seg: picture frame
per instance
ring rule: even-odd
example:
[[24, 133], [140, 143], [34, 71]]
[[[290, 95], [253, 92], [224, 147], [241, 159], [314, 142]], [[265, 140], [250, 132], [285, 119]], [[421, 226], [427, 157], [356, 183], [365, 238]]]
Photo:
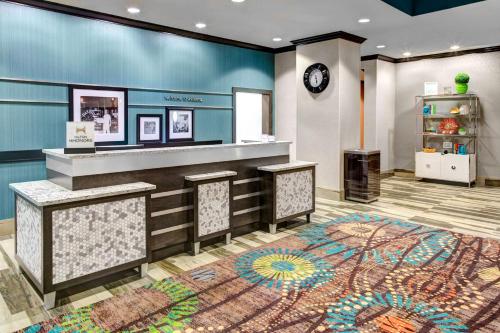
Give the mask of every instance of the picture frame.
[[167, 133], [166, 131], [167, 142], [169, 141], [173, 142], [178, 141], [194, 141], [194, 108], [176, 107], [171, 108], [166, 108], [167, 118]]
[[136, 119], [136, 144], [159, 144], [163, 142], [163, 114], [137, 114]]
[[68, 117], [69, 121], [93, 121], [95, 125], [95, 145], [124, 145], [128, 144], [128, 89], [122, 88], [96, 86], [69, 85], [69, 115]]

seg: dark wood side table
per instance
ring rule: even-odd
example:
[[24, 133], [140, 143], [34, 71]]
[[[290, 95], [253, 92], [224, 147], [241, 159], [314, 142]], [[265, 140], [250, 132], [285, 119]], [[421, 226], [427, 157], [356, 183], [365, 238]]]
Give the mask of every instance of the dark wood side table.
[[233, 218], [233, 178], [238, 174], [233, 171], [222, 171], [218, 172], [186, 176], [185, 180], [192, 183], [193, 189], [192, 201], [194, 218], [193, 255], [199, 254], [201, 241], [221, 236], [226, 234], [226, 244], [230, 244]]
[[300, 216], [306, 215], [308, 223], [310, 220], [310, 214], [315, 211], [315, 170], [316, 162], [293, 161], [289, 163], [264, 166], [258, 168], [262, 175], [263, 181], [263, 185], [261, 221], [269, 225], [270, 234], [276, 234], [277, 224], [287, 221]]
[[380, 150], [346, 150], [344, 153], [344, 177], [345, 199], [347, 200], [365, 203], [369, 203], [377, 200], [380, 195]]

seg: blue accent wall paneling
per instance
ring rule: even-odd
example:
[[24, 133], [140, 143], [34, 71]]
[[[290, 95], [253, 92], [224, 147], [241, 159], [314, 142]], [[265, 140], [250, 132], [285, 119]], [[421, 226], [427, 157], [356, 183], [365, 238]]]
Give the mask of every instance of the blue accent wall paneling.
[[[5, 2], [0, 3], [0, 151], [38, 149], [64, 146], [65, 128], [68, 112], [68, 92], [64, 83], [91, 84], [132, 88], [129, 92], [129, 143], [135, 143], [135, 121], [137, 113], [164, 113], [163, 105], [195, 106], [195, 140], [213, 140], [220, 139], [230, 143], [232, 134], [232, 87], [241, 87], [274, 90], [274, 54], [213, 43], [128, 27], [116, 24], [57, 13]], [[45, 178], [44, 162], [29, 162], [12, 164], [0, 164], [0, 220], [13, 216], [13, 196], [8, 187], [8, 183]], [[198, 103], [164, 101], [166, 96], [186, 96], [202, 98], [204, 102]], [[56, 84], [11, 82], [1, 78], [14, 78], [52, 82]], [[183, 94], [140, 90], [136, 88], [181, 90], [194, 93]], [[222, 94], [203, 94], [217, 91]]]

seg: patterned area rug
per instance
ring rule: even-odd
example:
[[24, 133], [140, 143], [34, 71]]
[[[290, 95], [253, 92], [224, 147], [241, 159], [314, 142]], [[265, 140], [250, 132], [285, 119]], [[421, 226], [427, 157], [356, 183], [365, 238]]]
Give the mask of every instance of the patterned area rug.
[[353, 214], [322, 224], [311, 225], [298, 234], [184, 274], [74, 311], [46, 322], [26, 328], [26, 332], [291, 332], [380, 332], [391, 333], [436, 332], [453, 333], [476, 332], [500, 332], [500, 283], [499, 242], [426, 227], [395, 219], [359, 214]]

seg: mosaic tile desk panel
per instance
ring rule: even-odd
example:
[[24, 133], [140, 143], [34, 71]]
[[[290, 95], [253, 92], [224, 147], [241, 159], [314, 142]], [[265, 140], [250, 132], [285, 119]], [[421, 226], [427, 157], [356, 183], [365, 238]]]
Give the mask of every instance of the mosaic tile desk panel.
[[223, 181], [219, 182], [216, 182], [198, 185], [198, 237], [209, 235], [221, 231], [226, 230], [230, 228], [230, 209], [229, 205], [230, 201], [229, 181]]
[[145, 197], [134, 198], [55, 211], [53, 213], [53, 284], [67, 281], [85, 275], [144, 258], [146, 257], [146, 204]]
[[307, 170], [305, 171], [293, 172], [289, 173], [279, 174], [276, 177], [276, 218], [279, 219], [287, 217], [313, 209], [313, 170]]
[[296, 234], [195, 269], [75, 310], [69, 313], [30, 327], [25, 332], [54, 332], [67, 331], [90, 332], [112, 331], [117, 332], [264, 332], [297, 333], [312, 332], [453, 333], [477, 332], [486, 333], [500, 332], [500, 276], [499, 263], [500, 243], [495, 240], [470, 236], [412, 223], [399, 219], [359, 213], [334, 218], [321, 224], [308, 225]]
[[25, 266], [39, 283], [43, 280], [41, 279], [42, 253], [42, 214], [41, 210], [24, 199], [18, 196], [16, 198], [17, 221], [16, 225], [17, 241], [17, 254]]

